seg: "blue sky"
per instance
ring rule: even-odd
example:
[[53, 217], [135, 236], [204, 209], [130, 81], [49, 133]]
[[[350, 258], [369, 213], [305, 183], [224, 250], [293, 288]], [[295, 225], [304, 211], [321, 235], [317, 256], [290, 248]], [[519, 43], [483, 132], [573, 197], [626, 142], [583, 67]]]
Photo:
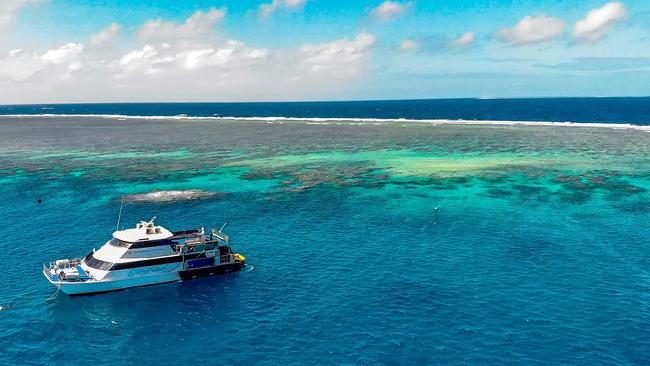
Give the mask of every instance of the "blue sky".
[[297, 0], [239, 1], [3, 0], [0, 4], [0, 103], [139, 101], [323, 100], [476, 97], [601, 96], [650, 95], [650, 2], [637, 0], [617, 2], [597, 1], [377, 1]]

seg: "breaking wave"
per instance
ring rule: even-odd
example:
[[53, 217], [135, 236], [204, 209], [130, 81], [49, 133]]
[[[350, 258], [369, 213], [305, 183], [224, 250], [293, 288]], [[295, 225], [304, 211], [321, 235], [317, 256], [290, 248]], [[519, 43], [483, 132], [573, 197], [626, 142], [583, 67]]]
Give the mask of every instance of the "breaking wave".
[[650, 125], [642, 125], [626, 123], [603, 123], [581, 122], [519, 121], [496, 120], [432, 119], [386, 118], [362, 118], [312, 117], [251, 117], [213, 116], [161, 115], [156, 116], [140, 115], [105, 114], [45, 114], [5, 114], [0, 117], [15, 118], [94, 118], [130, 120], [187, 120], [210, 121], [257, 121], [270, 123], [299, 122], [324, 125], [333, 124], [362, 125], [392, 123], [425, 123], [435, 125], [485, 125], [508, 126], [545, 126], [568, 127], [594, 127], [616, 129], [635, 129], [650, 132]]

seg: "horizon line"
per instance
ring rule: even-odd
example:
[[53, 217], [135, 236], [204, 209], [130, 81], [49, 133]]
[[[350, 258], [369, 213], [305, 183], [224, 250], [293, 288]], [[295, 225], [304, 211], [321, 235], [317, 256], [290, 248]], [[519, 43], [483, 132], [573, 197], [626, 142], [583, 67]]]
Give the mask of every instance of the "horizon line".
[[352, 99], [330, 100], [297, 100], [275, 101], [130, 101], [108, 102], [65, 102], [23, 103], [0, 104], [0, 107], [27, 106], [52, 105], [99, 105], [122, 104], [275, 104], [292, 103], [296, 104], [305, 103], [343, 103], [366, 102], [388, 102], [411, 101], [451, 100], [512, 100], [535, 99], [621, 99], [628, 98], [641, 99], [650, 98], [650, 95], [641, 95], [639, 96], [537, 96], [515, 97], [453, 97], [431, 98], [406, 98], [370, 99]]

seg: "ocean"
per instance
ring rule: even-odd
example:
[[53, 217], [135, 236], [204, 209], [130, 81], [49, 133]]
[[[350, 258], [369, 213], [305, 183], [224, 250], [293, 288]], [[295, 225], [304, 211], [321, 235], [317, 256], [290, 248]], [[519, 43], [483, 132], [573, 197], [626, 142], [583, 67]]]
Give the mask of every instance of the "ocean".
[[[296, 103], [105, 104], [0, 106], [0, 260], [0, 364], [95, 364], [342, 365], [519, 364], [637, 365], [650, 363], [650, 226], [650, 98], [560, 98], [552, 99], [440, 100]], [[150, 198], [125, 203], [121, 219], [124, 228], [156, 216], [158, 223], [172, 230], [226, 225], [234, 249], [246, 256], [249, 266], [239, 273], [83, 297], [58, 296], [47, 300], [56, 290], [41, 274], [42, 262], [83, 255], [107, 242], [116, 224], [122, 196]], [[156, 191], [182, 191], [177, 200], [164, 200]]]
[[620, 123], [640, 125], [650, 125], [650, 97], [629, 97], [625, 98], [547, 98], [525, 99], [444, 99], [422, 100], [356, 101], [324, 102], [245, 103], [138, 103], [102, 104], [9, 105], [0, 105], [0, 115], [19, 115], [24, 114], [81, 115], [171, 117], [199, 117], [276, 118], [363, 119], [451, 120], [494, 121], [571, 122], [594, 123]]

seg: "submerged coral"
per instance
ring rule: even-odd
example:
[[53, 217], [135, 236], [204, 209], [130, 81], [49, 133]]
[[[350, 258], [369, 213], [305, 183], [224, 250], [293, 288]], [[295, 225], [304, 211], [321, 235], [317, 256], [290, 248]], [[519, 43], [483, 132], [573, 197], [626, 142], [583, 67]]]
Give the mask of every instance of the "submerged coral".
[[146, 193], [131, 194], [124, 196], [124, 201], [134, 203], [149, 203], [172, 202], [192, 200], [213, 198], [214, 197], [224, 195], [222, 192], [212, 192], [194, 189], [196, 190], [174, 190], [154, 191]]

